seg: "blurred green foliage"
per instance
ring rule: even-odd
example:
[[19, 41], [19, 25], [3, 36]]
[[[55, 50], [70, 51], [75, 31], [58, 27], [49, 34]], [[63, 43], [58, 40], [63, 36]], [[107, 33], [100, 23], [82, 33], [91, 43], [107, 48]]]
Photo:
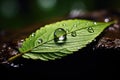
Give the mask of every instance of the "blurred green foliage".
[[0, 0], [0, 28], [14, 28], [23, 27], [27, 25], [34, 24], [32, 23], [38, 22], [49, 19], [53, 17], [57, 17], [64, 16], [70, 13], [71, 10], [75, 9], [88, 10], [86, 11], [92, 10], [103, 8], [119, 8], [119, 3], [120, 1], [118, 0], [113, 0], [115, 1], [111, 0], [112, 1], [104, 0]]

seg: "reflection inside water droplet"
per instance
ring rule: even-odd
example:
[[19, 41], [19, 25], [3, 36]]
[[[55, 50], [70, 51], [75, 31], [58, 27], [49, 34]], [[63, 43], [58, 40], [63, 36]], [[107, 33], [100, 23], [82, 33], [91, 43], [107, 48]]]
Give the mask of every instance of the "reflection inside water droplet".
[[76, 31], [73, 31], [71, 34], [71, 36], [76, 37], [77, 36]]
[[89, 28], [87, 29], [89, 33], [93, 33], [94, 31], [95, 30], [91, 27], [87, 27]]
[[54, 35], [54, 39], [55, 43], [60, 44], [66, 43], [65, 42], [67, 38], [66, 35], [67, 35], [65, 30], [61, 28], [59, 28], [55, 30]]

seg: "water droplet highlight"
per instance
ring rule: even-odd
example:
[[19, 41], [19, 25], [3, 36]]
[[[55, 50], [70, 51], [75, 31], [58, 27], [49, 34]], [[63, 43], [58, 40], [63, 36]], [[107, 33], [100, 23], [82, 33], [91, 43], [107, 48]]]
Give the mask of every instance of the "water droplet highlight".
[[72, 37], [76, 37], [77, 36], [76, 31], [73, 31], [71, 34]]
[[59, 28], [55, 30], [54, 35], [54, 39], [55, 43], [60, 44], [66, 43], [65, 42], [67, 38], [66, 35], [67, 35], [65, 30], [63, 28]]
[[87, 29], [89, 33], [93, 33], [94, 31], [95, 30], [91, 27], [87, 27], [89, 28]]

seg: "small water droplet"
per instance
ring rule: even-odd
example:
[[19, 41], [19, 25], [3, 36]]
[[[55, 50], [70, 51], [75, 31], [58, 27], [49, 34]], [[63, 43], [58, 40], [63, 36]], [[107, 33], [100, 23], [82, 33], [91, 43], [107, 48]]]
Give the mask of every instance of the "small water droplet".
[[65, 22], [63, 25], [62, 23], [62, 26], [66, 26]]
[[39, 40], [38, 38], [38, 42], [39, 44], [43, 42], [44, 41], [40, 38]]
[[73, 31], [71, 34], [71, 36], [76, 37], [77, 36], [76, 31]]
[[87, 29], [89, 33], [93, 33], [94, 31], [95, 30], [91, 27], [87, 27], [89, 28]]
[[70, 31], [71, 30], [67, 29], [66, 32], [69, 33]]
[[77, 49], [80, 49], [80, 47], [77, 47]]
[[32, 37], [35, 36], [35, 33], [32, 33], [31, 37], [32, 35]]
[[97, 25], [97, 23], [95, 22], [92, 24]]
[[64, 29], [60, 28], [59, 28], [55, 30], [54, 35], [54, 39], [55, 43], [60, 44], [66, 43], [65, 42], [67, 38], [66, 35], [66, 31]]
[[74, 23], [73, 27], [77, 27], [76, 23], [75, 25]]

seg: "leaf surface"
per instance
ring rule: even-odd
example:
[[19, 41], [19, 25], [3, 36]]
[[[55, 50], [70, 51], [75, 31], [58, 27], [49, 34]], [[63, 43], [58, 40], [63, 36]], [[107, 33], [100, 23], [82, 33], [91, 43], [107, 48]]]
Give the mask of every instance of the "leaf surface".
[[[75, 19], [73, 20], [66, 20], [58, 22], [52, 24], [46, 25], [30, 35], [23, 43], [21, 48], [19, 48], [19, 50], [21, 53], [25, 53], [22, 55], [24, 58], [39, 59], [43, 60], [45, 61], [59, 59], [62, 57], [66, 56], [68, 54], [72, 54], [72, 53], [81, 49], [91, 42], [98, 36], [99, 36], [102, 31], [114, 22], [103, 23], [105, 22], [95, 22], [88, 20], [83, 20]], [[60, 43], [56, 42], [56, 40], [60, 41]], [[58, 29], [59, 29], [58, 32], [55, 31]], [[57, 37], [56, 38], [56, 33], [57, 35]], [[62, 31], [64, 32], [61, 32]]]

